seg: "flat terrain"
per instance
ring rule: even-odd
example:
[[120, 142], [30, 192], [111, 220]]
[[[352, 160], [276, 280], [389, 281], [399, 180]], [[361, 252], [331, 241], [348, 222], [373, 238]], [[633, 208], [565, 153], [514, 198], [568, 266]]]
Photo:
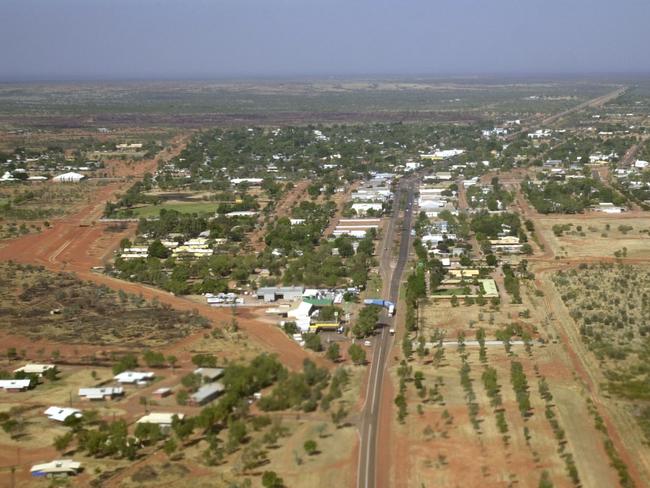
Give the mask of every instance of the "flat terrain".
[[209, 327], [208, 321], [190, 312], [178, 312], [169, 308], [147, 302], [135, 295], [119, 294], [107, 287], [81, 281], [71, 274], [49, 272], [35, 266], [25, 265], [0, 264], [0, 328], [31, 339], [41, 339], [68, 344], [91, 344], [97, 346], [128, 346], [151, 347], [163, 345], [182, 338], [204, 327]]
[[[536, 220], [545, 240], [549, 243], [555, 255], [570, 258], [613, 257], [615, 252], [626, 248], [626, 255], [630, 258], [650, 258], [650, 222], [643, 213], [633, 212], [607, 216], [595, 212], [576, 216], [540, 217]], [[570, 226], [560, 237], [553, 232], [553, 226]]]

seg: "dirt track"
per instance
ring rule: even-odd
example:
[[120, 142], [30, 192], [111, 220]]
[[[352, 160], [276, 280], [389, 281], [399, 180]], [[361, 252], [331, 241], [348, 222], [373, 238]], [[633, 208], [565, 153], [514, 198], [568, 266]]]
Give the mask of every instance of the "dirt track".
[[[52, 227], [39, 234], [27, 235], [9, 242], [0, 249], [0, 260], [43, 265], [49, 270], [75, 272], [80, 278], [133, 294], [140, 294], [147, 299], [157, 298], [161, 302], [180, 310], [197, 310], [216, 325], [229, 322], [232, 316], [229, 310], [217, 309], [185, 299], [145, 285], [119, 280], [90, 271], [93, 266], [102, 266], [123, 237], [133, 233], [133, 228], [121, 233], [106, 232], [107, 224], [96, 223], [87, 227], [80, 227], [81, 223], [97, 221], [101, 215], [106, 201], [111, 200], [116, 193], [125, 190], [132, 183], [125, 181], [108, 185], [98, 192], [94, 201], [76, 214], [54, 222]], [[332, 366], [328, 362], [305, 351], [278, 329], [255, 319], [253, 314], [243, 311], [237, 317], [240, 328], [267, 350], [278, 354], [283, 363], [294, 369], [300, 368], [305, 357], [311, 357], [321, 365]], [[127, 176], [138, 177], [156, 168], [156, 160], [149, 160], [122, 169]], [[182, 139], [176, 138], [174, 154], [180, 152], [183, 146]], [[169, 346], [165, 353], [179, 352], [180, 345], [176, 343]], [[183, 340], [187, 343], [203, 336], [202, 332]], [[164, 157], [170, 157], [172, 153], [166, 152]]]

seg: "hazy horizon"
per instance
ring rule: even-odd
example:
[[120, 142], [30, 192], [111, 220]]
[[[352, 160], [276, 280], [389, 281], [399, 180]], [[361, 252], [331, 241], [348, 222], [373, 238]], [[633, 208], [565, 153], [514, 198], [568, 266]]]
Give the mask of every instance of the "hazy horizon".
[[191, 81], [265, 79], [271, 80], [341, 78], [432, 78], [590, 76], [637, 76], [650, 74], [650, 57], [645, 53], [644, 32], [650, 13], [650, 2], [631, 0], [613, 3], [602, 0], [549, 1], [535, 5], [515, 0], [496, 0], [490, 3], [473, 0], [374, 0], [190, 0], [182, 2], [170, 0], [20, 0], [6, 0], [0, 7], [5, 24], [0, 32], [0, 53], [4, 62], [0, 77], [3, 82], [38, 81]]

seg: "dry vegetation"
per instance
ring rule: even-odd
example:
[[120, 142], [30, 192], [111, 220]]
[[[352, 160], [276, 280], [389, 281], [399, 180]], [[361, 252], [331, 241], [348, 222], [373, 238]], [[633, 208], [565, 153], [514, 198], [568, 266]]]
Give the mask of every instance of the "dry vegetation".
[[627, 407], [638, 419], [646, 437], [650, 442], [650, 328], [647, 324], [647, 318], [650, 313], [650, 269], [638, 266], [605, 264], [589, 265], [584, 264], [577, 269], [557, 273], [553, 280], [562, 298], [579, 328], [582, 340], [595, 355], [607, 380], [606, 389], [615, 396], [627, 400]]
[[557, 256], [573, 258], [579, 257], [612, 256], [618, 251], [622, 253], [624, 248], [627, 257], [636, 258], [648, 256], [650, 238], [648, 220], [643, 218], [631, 218], [622, 219], [614, 217], [604, 217], [592, 218], [591, 214], [589, 219], [567, 218], [539, 219], [538, 227], [543, 234]]
[[106, 287], [81, 281], [70, 273], [51, 273], [38, 266], [3, 263], [0, 267], [0, 327], [31, 338], [43, 338], [70, 344], [153, 346], [163, 345], [183, 337], [203, 326], [207, 326], [207, 322], [198, 314], [176, 311], [167, 306], [145, 301], [142, 297], [114, 291]]

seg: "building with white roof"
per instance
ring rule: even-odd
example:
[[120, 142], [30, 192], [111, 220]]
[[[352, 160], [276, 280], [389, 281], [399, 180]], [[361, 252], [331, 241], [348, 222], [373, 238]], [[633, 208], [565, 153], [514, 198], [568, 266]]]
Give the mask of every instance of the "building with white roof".
[[85, 176], [81, 174], [73, 172], [69, 172], [54, 177], [52, 180], [55, 182], [59, 182], [76, 183], [80, 182]]
[[18, 373], [21, 372], [27, 374], [31, 374], [38, 375], [39, 377], [44, 375], [47, 371], [56, 369], [56, 366], [53, 364], [27, 364], [21, 367], [14, 370], [14, 373]]
[[81, 463], [71, 460], [55, 460], [50, 462], [32, 466], [30, 470], [31, 475], [37, 477], [49, 477], [65, 475], [75, 475], [81, 471]]
[[18, 379], [16, 380], [0, 380], [0, 389], [4, 389], [5, 391], [12, 392], [25, 391], [30, 388], [31, 384], [31, 379]]
[[81, 410], [73, 408], [51, 406], [43, 412], [50, 420], [54, 420], [59, 422], [63, 422], [69, 417], [73, 416], [77, 418], [81, 418], [82, 414]]
[[145, 423], [158, 425], [163, 428], [170, 428], [173, 422], [174, 416], [181, 420], [186, 416], [182, 413], [167, 413], [157, 412], [155, 413], [150, 413], [142, 417], [136, 421], [137, 424], [141, 424]]
[[112, 399], [116, 397], [124, 395], [124, 391], [123, 387], [98, 387], [96, 388], [80, 388], [78, 391], [78, 396], [83, 399], [92, 400], [101, 400]]
[[148, 382], [153, 380], [156, 374], [152, 372], [125, 371], [114, 376], [114, 380], [122, 384], [140, 384]]

